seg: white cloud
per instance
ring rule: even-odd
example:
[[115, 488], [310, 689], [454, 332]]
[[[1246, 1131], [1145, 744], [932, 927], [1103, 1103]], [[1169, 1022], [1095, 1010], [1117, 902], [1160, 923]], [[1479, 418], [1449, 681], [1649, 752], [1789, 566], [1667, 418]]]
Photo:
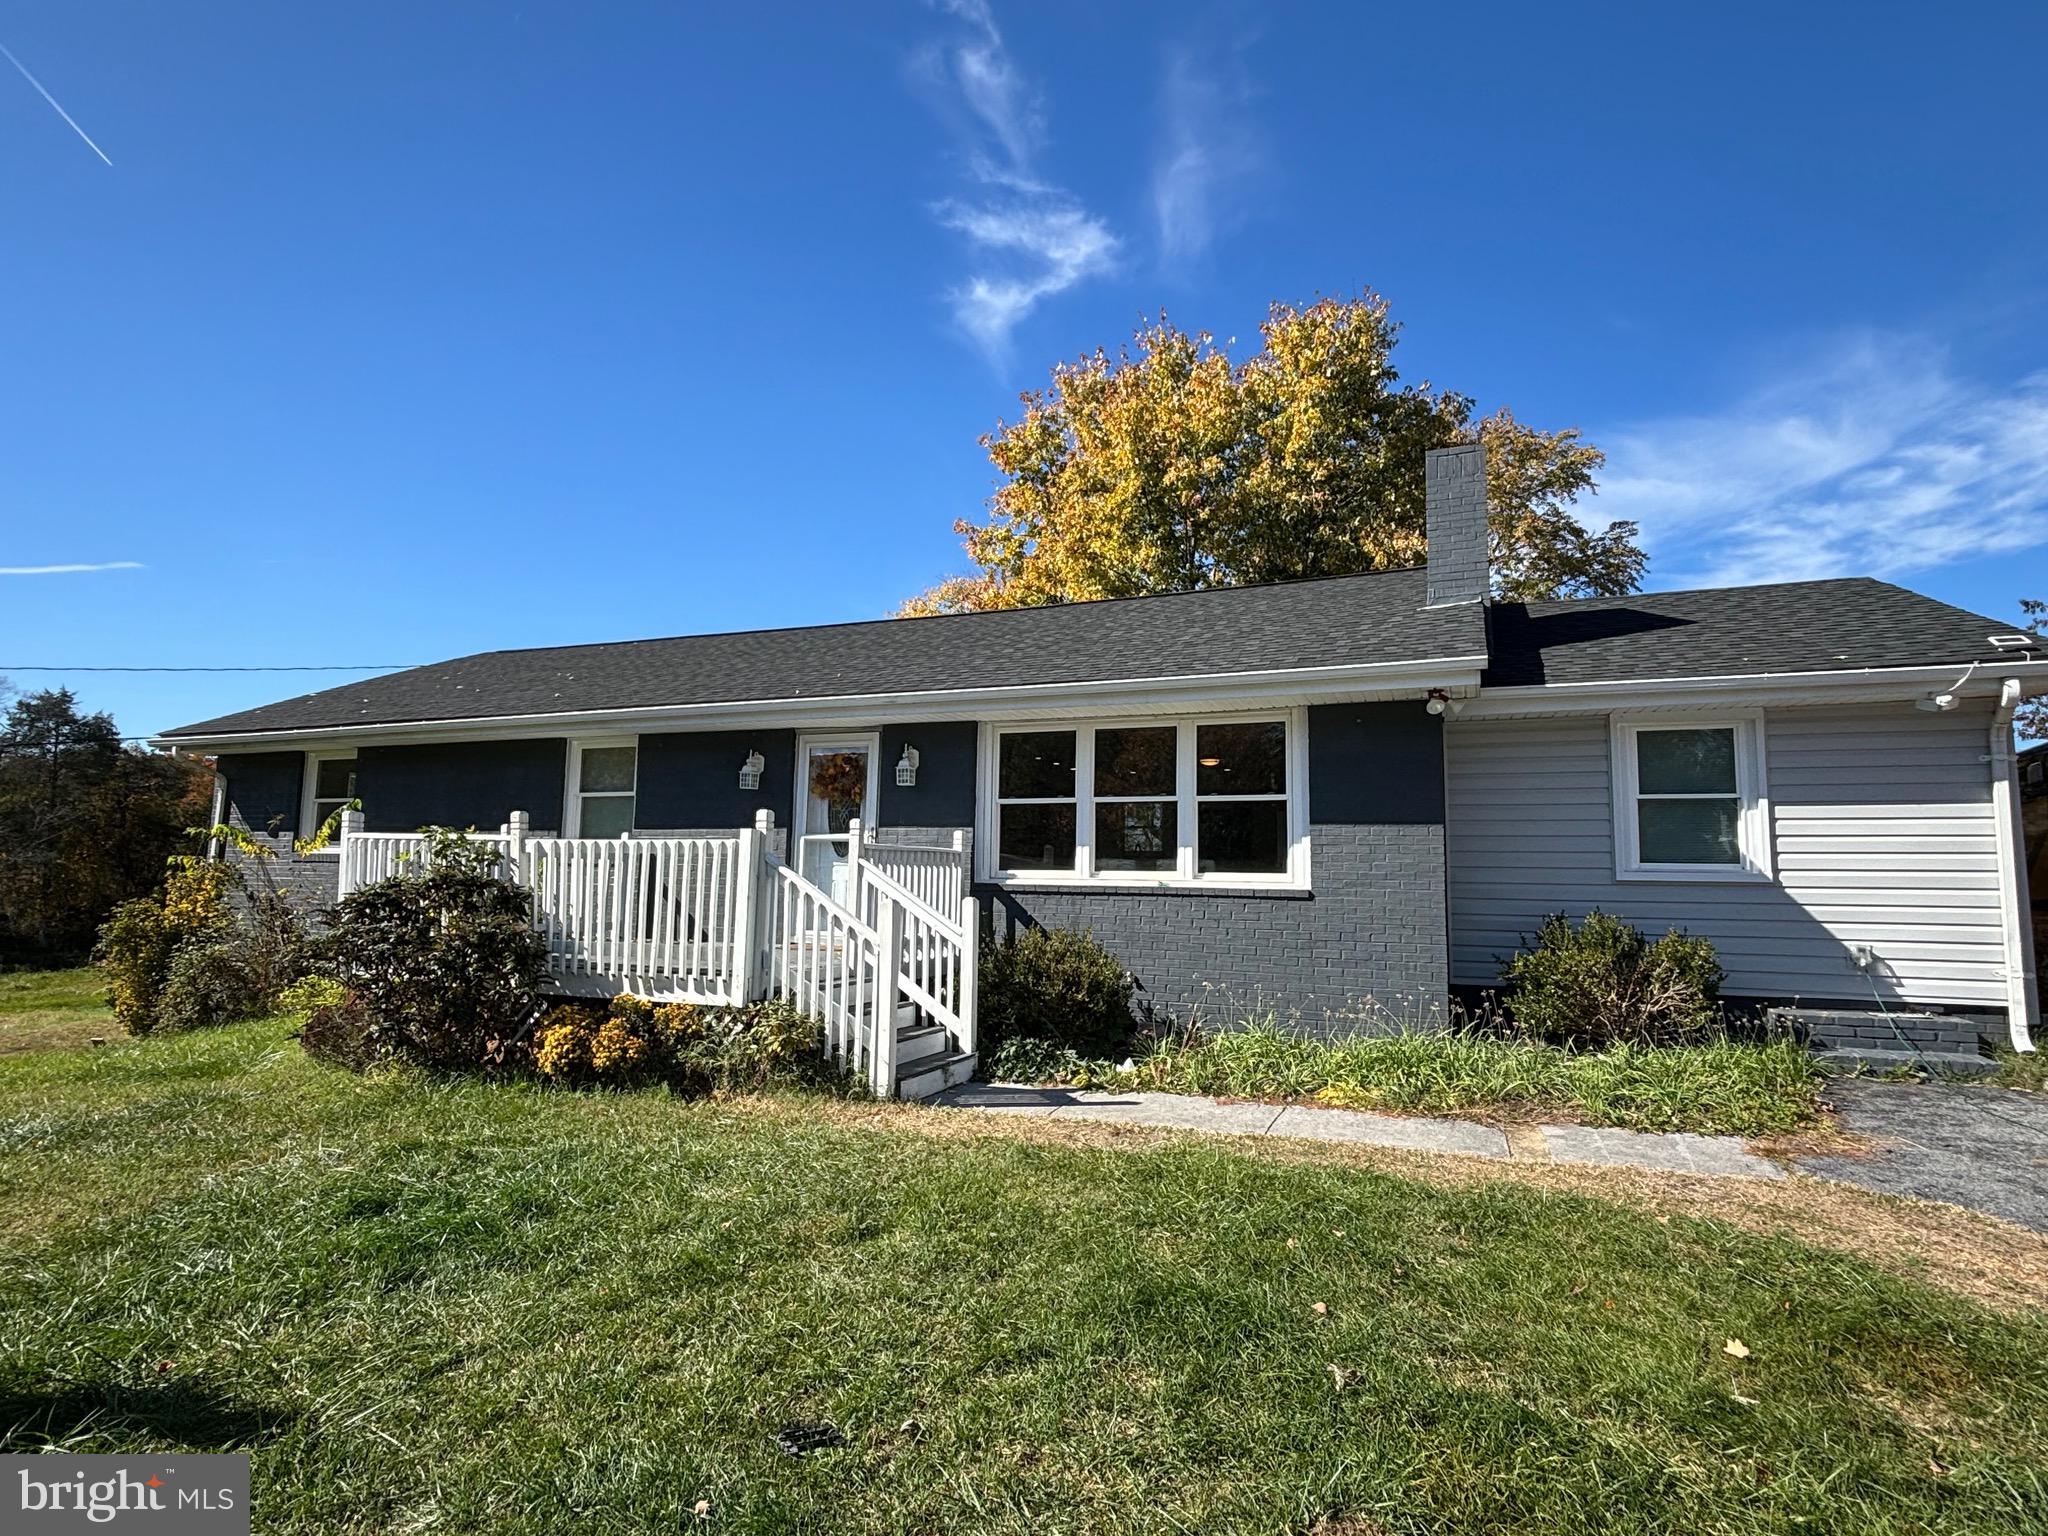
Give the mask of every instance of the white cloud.
[[1198, 258], [1234, 216], [1226, 200], [1260, 170], [1264, 158], [1248, 114], [1249, 93], [1236, 52], [1206, 58], [1187, 46], [1170, 50], [1161, 91], [1161, 136], [1152, 171], [1152, 203], [1162, 259], [1171, 267]]
[[36, 566], [0, 567], [0, 576], [24, 576], [87, 573], [146, 568], [141, 562], [129, 561], [116, 561], [100, 563], [73, 563]]
[[1957, 376], [1942, 349], [1916, 337], [1871, 333], [1833, 342], [1721, 413], [1654, 420], [1602, 438], [1610, 457], [1599, 495], [1586, 509], [1589, 519], [1632, 518], [1640, 523], [1658, 586], [1712, 585], [1858, 574], [1893, 577], [1960, 561], [2048, 545], [2048, 371], [2000, 389]]
[[1041, 176], [1034, 167], [1045, 135], [1036, 93], [1015, 66], [985, 0], [934, 0], [939, 8], [962, 23], [967, 35], [924, 56], [924, 72], [942, 86], [949, 100], [967, 107], [964, 162], [974, 195], [941, 201], [932, 210], [942, 226], [967, 237], [976, 269], [947, 295], [957, 324], [993, 359], [1004, 355], [1015, 327], [1042, 302], [1114, 266], [1119, 243], [1105, 220], [1089, 212], [1077, 197]]

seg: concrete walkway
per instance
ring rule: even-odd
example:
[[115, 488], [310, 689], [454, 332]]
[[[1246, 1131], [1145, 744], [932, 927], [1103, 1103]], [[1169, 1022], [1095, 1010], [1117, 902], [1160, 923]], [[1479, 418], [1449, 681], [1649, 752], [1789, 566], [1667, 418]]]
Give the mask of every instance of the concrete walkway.
[[[1531, 1155], [1513, 1150], [1502, 1131], [1470, 1121], [1399, 1116], [1339, 1109], [1232, 1102], [1161, 1092], [1118, 1092], [969, 1083], [939, 1093], [930, 1102], [938, 1106], [991, 1113], [1160, 1126], [1234, 1135], [1271, 1136], [1352, 1143], [1507, 1160]], [[1740, 1138], [1680, 1134], [1663, 1135], [1570, 1126], [1539, 1126], [1541, 1146], [1549, 1161], [1630, 1166], [1666, 1171], [1768, 1179], [1784, 1177], [1777, 1165], [1746, 1152]]]

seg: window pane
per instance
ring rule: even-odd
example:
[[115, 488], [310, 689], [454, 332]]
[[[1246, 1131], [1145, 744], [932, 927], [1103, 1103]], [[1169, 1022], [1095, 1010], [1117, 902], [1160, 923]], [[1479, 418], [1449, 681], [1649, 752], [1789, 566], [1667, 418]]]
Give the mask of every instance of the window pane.
[[1076, 824], [1074, 805], [1007, 805], [1000, 809], [999, 864], [1003, 870], [1073, 870], [1075, 860]]
[[319, 799], [352, 799], [355, 795], [356, 758], [324, 759], [318, 763], [316, 774], [315, 797]]
[[1202, 725], [1197, 730], [1197, 791], [1201, 795], [1283, 793], [1285, 788], [1285, 727], [1281, 721], [1238, 724]]
[[594, 795], [581, 797], [580, 835], [589, 838], [615, 837], [630, 831], [633, 824], [635, 799], [629, 795]]
[[1176, 791], [1176, 727], [1163, 728], [1105, 729], [1095, 732], [1095, 788], [1097, 795], [1173, 795]]
[[630, 791], [634, 788], [636, 748], [631, 746], [582, 749], [579, 788], [585, 792], [610, 791]]
[[1198, 807], [1198, 867], [1202, 872], [1285, 873], [1287, 868], [1286, 806], [1283, 801], [1205, 802]]
[[[1075, 733], [1071, 731], [1009, 733], [1000, 737], [999, 798], [1041, 798], [1072, 797], [1075, 793]], [[1068, 837], [1072, 836], [1070, 820]]]
[[[303, 829], [302, 835], [310, 837], [316, 834], [336, 812], [346, 807], [349, 801], [340, 799], [328, 801], [315, 801], [313, 810], [311, 826]], [[340, 828], [337, 822], [336, 831], [336, 839], [338, 843]]]
[[1098, 870], [1172, 871], [1176, 868], [1178, 839], [1177, 804], [1170, 802], [1124, 802], [1097, 805], [1095, 817], [1095, 865]]
[[1642, 800], [1638, 802], [1639, 853], [1644, 864], [1739, 864], [1741, 860], [1737, 829], [1739, 802], [1733, 797], [1725, 799], [1677, 800]]
[[1733, 794], [1737, 790], [1733, 728], [1647, 730], [1636, 733], [1639, 789], [1644, 794]]

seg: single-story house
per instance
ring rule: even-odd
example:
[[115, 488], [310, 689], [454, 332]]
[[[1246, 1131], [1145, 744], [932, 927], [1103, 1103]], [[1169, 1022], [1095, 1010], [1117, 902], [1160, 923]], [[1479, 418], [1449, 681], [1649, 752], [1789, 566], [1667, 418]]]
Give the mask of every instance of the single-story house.
[[163, 745], [216, 757], [228, 815], [280, 849], [265, 877], [332, 901], [336, 854], [289, 848], [354, 799], [368, 831], [501, 825], [517, 810], [534, 830], [594, 839], [776, 826], [797, 869], [825, 884], [854, 815], [872, 840], [965, 848], [984, 925], [1084, 926], [1122, 956], [1153, 1006], [1229, 1019], [1271, 1009], [1320, 1030], [1378, 1011], [1427, 1023], [1460, 988], [1484, 988], [1548, 913], [1605, 909], [1655, 932], [1679, 925], [1716, 943], [1732, 997], [1947, 1015], [2024, 1046], [2037, 1019], [2011, 719], [2019, 701], [2048, 691], [2048, 649], [2004, 625], [1873, 579], [1822, 580], [1553, 602], [1490, 598], [1483, 449], [1434, 452], [1427, 463], [1427, 565], [1418, 569], [1000, 612], [489, 652], [325, 690], [164, 732]]

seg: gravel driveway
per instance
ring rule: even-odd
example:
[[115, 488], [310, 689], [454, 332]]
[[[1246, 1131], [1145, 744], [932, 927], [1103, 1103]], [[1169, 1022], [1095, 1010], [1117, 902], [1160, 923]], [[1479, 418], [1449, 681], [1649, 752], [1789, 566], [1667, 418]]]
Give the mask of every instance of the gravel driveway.
[[1820, 1157], [1799, 1159], [1796, 1165], [1808, 1172], [1886, 1193], [1911, 1195], [1968, 1206], [2048, 1233], [2048, 1096], [1997, 1088], [1947, 1083], [1899, 1083], [1843, 1079], [1829, 1086], [1828, 1094], [1845, 1128], [1873, 1139], [1880, 1149], [1863, 1158]]

